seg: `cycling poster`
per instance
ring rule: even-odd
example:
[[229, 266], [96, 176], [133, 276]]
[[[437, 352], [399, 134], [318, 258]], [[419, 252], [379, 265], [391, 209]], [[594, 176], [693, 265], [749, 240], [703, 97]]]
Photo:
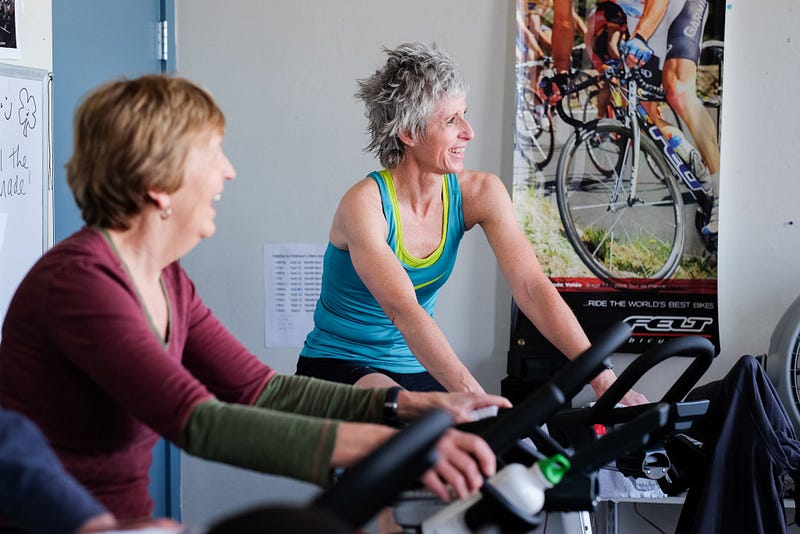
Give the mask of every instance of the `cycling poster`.
[[[622, 351], [636, 352], [679, 335], [703, 335], [719, 347], [717, 300], [717, 219], [719, 179], [719, 122], [722, 98], [725, 3], [713, 0], [518, 0], [515, 60], [516, 97], [513, 199], [518, 220], [533, 244], [543, 268], [577, 316], [590, 338], [620, 319], [632, 325], [633, 335]], [[553, 58], [554, 7], [560, 2], [572, 3], [571, 23], [575, 26], [571, 57]], [[650, 2], [661, 4], [661, 9], [645, 9]], [[542, 346], [550, 346], [541, 336]]]

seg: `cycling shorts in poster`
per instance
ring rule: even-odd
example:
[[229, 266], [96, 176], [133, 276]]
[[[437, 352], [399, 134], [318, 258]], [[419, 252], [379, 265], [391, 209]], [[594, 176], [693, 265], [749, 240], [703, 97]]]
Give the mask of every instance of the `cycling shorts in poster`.
[[[724, 2], [697, 0], [519, 0], [517, 4], [515, 149], [514, 156], [513, 199], [518, 220], [534, 246], [543, 268], [591, 337], [621, 319], [633, 326], [633, 337], [620, 350], [636, 352], [677, 335], [703, 335], [719, 347], [717, 303], [717, 259], [720, 113], [722, 102], [724, 22]], [[561, 16], [574, 28], [568, 46], [563, 46], [563, 32], [553, 31], [561, 21]]]

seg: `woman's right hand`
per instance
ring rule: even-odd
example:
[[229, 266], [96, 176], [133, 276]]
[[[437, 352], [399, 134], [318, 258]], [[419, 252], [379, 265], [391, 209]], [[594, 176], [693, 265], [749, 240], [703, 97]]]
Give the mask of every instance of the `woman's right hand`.
[[454, 498], [463, 499], [480, 489], [485, 478], [492, 476], [496, 471], [496, 457], [487, 443], [477, 435], [449, 429], [439, 441], [436, 447], [437, 453], [437, 461], [434, 467], [426, 472], [422, 478], [422, 483], [444, 501], [448, 502]]
[[[443, 500], [450, 501], [455, 495], [460, 499], [468, 496], [479, 489], [483, 483], [484, 478], [492, 476], [496, 470], [496, 457], [487, 443], [477, 435], [450, 429], [440, 439], [436, 446], [437, 458], [435, 466], [423, 475], [421, 482]], [[372, 452], [385, 441], [395, 434], [397, 430], [386, 426], [361, 423], [342, 422], [339, 426], [331, 463], [336, 466], [347, 467], [352, 466]]]
[[[599, 399], [617, 378], [613, 371], [606, 369], [599, 374], [590, 382], [595, 392], [596, 398]], [[649, 402], [647, 398], [642, 394], [634, 390], [630, 390], [621, 398], [620, 403], [629, 406], [641, 405]]]

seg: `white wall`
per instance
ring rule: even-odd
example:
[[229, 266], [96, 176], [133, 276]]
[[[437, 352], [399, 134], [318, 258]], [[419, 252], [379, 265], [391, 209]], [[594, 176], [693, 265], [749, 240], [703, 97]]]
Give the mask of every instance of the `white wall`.
[[[179, 71], [213, 89], [230, 122], [226, 148], [240, 175], [228, 188], [218, 214], [219, 235], [201, 246], [186, 262], [208, 304], [250, 348], [284, 373], [292, 370], [297, 350], [265, 351], [263, 347], [263, 242], [324, 241], [335, 203], [346, 186], [376, 165], [360, 149], [367, 143], [360, 108], [352, 97], [356, 78], [368, 75], [381, 61], [380, 47], [410, 40], [436, 41], [460, 62], [472, 86], [469, 115], [478, 134], [468, 154], [469, 165], [498, 173], [510, 183], [512, 140], [508, 134], [511, 116], [512, 0], [438, 0], [309, 2], [241, 0], [224, 4], [207, 0], [177, 0]], [[796, 95], [800, 94], [800, 50], [795, 43], [799, 7], [794, 0], [767, 0], [760, 2], [730, 2], [727, 24], [722, 157], [722, 203], [719, 259], [720, 319], [723, 353], [708, 377], [720, 376], [739, 354], [765, 352], [775, 323], [800, 290], [796, 266], [800, 257], [796, 125], [798, 118]], [[467, 237], [454, 278], [443, 292], [437, 314], [443, 328], [475, 374], [493, 391], [504, 371], [509, 325], [509, 295], [481, 235]], [[183, 503], [186, 520], [200, 522], [247, 503], [268, 500], [304, 500], [316, 490], [310, 486], [184, 458]], [[21, 0], [20, 36], [23, 58], [2, 63], [52, 70], [52, 6], [50, 0]], [[639, 531], [629, 522], [625, 531]]]
[[51, 0], [17, 0], [20, 11], [18, 15], [18, 42], [21, 53], [20, 59], [8, 60], [0, 60], [0, 63], [44, 69], [52, 71], [52, 7]]
[[759, 354], [767, 351], [771, 334], [779, 318], [800, 292], [798, 265], [800, 258], [800, 182], [797, 171], [798, 163], [797, 121], [800, 116], [796, 100], [800, 90], [800, 50], [797, 45], [797, 22], [800, 15], [800, 5], [790, 0], [767, 0], [763, 2], [731, 2], [726, 24], [724, 98], [722, 125], [722, 141], [721, 196], [719, 260], [719, 300], [723, 358], [714, 369], [721, 373], [733, 358], [746, 353]]
[[[325, 242], [336, 202], [347, 187], [378, 165], [361, 151], [367, 140], [362, 109], [354, 99], [355, 79], [369, 75], [382, 61], [381, 47], [412, 40], [435, 41], [458, 61], [471, 84], [469, 116], [477, 135], [468, 150], [467, 165], [497, 173], [511, 184], [514, 1], [440, 0], [310, 2], [242, 0], [222, 5], [212, 0], [177, 0], [177, 59], [179, 72], [209, 87], [228, 117], [226, 149], [239, 173], [238, 179], [228, 185], [217, 214], [218, 234], [195, 250], [185, 261], [207, 303], [252, 350], [283, 372], [293, 372], [298, 349], [264, 350], [263, 242]], [[719, 251], [720, 326], [723, 352], [708, 377], [719, 377], [741, 353], [765, 353], [774, 324], [800, 291], [798, 275], [800, 214], [797, 210], [800, 185], [792, 169], [797, 163], [795, 135], [800, 61], [795, 35], [798, 7], [791, 1], [729, 2], [722, 127], [722, 228]], [[465, 240], [454, 277], [442, 293], [436, 316], [460, 356], [489, 390], [498, 391], [508, 350], [510, 293], [479, 230]], [[247, 503], [271, 499], [303, 500], [314, 491], [312, 487], [183, 458], [183, 506], [186, 519], [198, 522]], [[640, 388], [645, 394], [659, 389], [648, 382]]]

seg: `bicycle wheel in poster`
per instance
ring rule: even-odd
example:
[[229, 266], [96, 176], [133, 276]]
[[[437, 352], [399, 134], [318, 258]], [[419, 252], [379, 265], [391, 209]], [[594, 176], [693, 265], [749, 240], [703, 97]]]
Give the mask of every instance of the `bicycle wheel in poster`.
[[587, 95], [583, 105], [582, 122], [586, 123], [596, 118], [598, 114], [598, 96], [601, 91], [597, 88], [593, 88]]
[[619, 163], [618, 159], [627, 153], [617, 144], [627, 142], [628, 136], [615, 136], [609, 133], [605, 126], [608, 125], [616, 125], [622, 127], [620, 122], [613, 119], [601, 119], [596, 125], [592, 127], [598, 133], [593, 136], [587, 136], [584, 141], [586, 153], [598, 172], [608, 177], [613, 176]]
[[543, 169], [553, 157], [555, 136], [550, 107], [543, 102], [533, 91], [527, 88], [522, 88], [519, 92], [518, 97], [515, 130], [515, 144], [521, 155], [530, 166], [537, 169]]
[[[598, 89], [593, 85], [569, 94], [565, 98], [565, 110], [569, 116], [575, 119], [579, 119], [584, 116], [587, 105], [594, 95], [591, 94]], [[593, 77], [585, 71], [577, 71], [572, 76], [570, 82], [572, 86], [577, 86], [584, 83]]]
[[650, 285], [671, 277], [679, 265], [684, 245], [683, 201], [677, 185], [665, 161], [651, 140], [642, 136], [636, 180], [632, 180], [634, 157], [631, 131], [621, 125], [600, 123], [595, 128], [571, 135], [561, 152], [556, 177], [556, 194], [560, 216], [568, 238], [578, 256], [595, 275], [608, 283], [623, 282], [634, 285]]

